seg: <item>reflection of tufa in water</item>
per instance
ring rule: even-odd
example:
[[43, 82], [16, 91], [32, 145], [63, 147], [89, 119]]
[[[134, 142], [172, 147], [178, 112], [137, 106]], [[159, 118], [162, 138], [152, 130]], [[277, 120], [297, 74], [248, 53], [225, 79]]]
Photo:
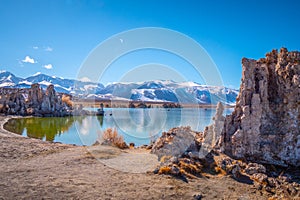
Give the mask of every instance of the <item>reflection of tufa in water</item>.
[[[97, 130], [104, 130], [110, 127], [117, 127], [120, 134], [123, 134], [126, 143], [133, 142], [138, 146], [150, 143], [161, 135], [161, 131], [169, 130], [170, 128], [178, 126], [186, 126], [190, 125], [194, 130], [202, 129], [211, 122], [211, 117], [215, 110], [211, 109], [208, 111], [204, 111], [204, 109], [200, 109], [199, 112], [195, 112], [195, 109], [172, 109], [168, 112], [164, 109], [155, 108], [147, 109], [133, 109], [114, 108], [105, 110], [105, 116], [85, 115], [73, 116], [75, 122], [71, 126], [68, 131], [64, 132], [64, 134], [56, 134], [54, 141], [57, 142], [61, 142], [66, 144], [87, 145], [93, 145], [97, 137]], [[37, 125], [24, 120], [24, 123], [17, 126], [12, 125], [10, 131], [30, 137], [32, 135], [27, 135], [27, 126], [29, 130], [32, 127]], [[35, 134], [47, 132], [47, 130], [57, 126], [52, 126], [53, 122], [50, 126], [44, 126], [46, 130], [40, 128], [35, 130], [38, 132]], [[59, 119], [55, 118], [45, 118], [45, 121], [50, 120], [60, 120], [63, 121], [69, 118], [63, 118]], [[113, 112], [113, 117], [108, 115]], [[13, 119], [17, 121], [22, 119]], [[37, 120], [40, 118], [32, 118]], [[228, 113], [231, 110], [227, 110]], [[66, 127], [63, 124], [62, 127]], [[46, 139], [42, 137], [41, 139]]]
[[100, 105], [100, 107], [101, 108], [97, 109], [97, 111], [96, 115], [103, 116], [104, 114], [104, 106], [102, 102]]
[[103, 127], [103, 115], [98, 115], [97, 118], [98, 122], [99, 120], [100, 127]]
[[[76, 121], [74, 117], [55, 118], [49, 117], [51, 118], [28, 118], [12, 119], [5, 123], [4, 128], [10, 131], [14, 132], [18, 134], [23, 134], [24, 130], [28, 137], [39, 139], [46, 139], [44, 140], [53, 142], [56, 136], [68, 131], [72, 124]], [[78, 121], [83, 120], [78, 117], [76, 118]]]

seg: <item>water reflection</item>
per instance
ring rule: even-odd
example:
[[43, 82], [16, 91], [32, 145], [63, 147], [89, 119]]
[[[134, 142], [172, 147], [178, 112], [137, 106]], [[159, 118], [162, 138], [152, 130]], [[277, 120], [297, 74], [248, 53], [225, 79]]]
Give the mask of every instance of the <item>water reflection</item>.
[[65, 132], [69, 131], [69, 129], [73, 124], [75, 119], [72, 117], [66, 117], [62, 118], [30, 118], [12, 119], [7, 122], [4, 126], [4, 128], [10, 131], [27, 136], [32, 138], [41, 139], [48, 141], [54, 141], [55, 137], [60, 135]]
[[[169, 109], [171, 110], [157, 108], [149, 109], [125, 109], [120, 108], [116, 109], [107, 109], [106, 112], [110, 114], [103, 116], [68, 117], [60, 118], [30, 118], [12, 119], [7, 122], [4, 128], [21, 135], [44, 140], [70, 144], [85, 145], [92, 145], [98, 138], [98, 133], [108, 128], [117, 128], [118, 132], [123, 135], [124, 138], [127, 143], [133, 142], [137, 145], [141, 145], [149, 143], [160, 135], [162, 131], [166, 131], [173, 127], [182, 126], [190, 126], [194, 130], [203, 130], [205, 126], [211, 123], [211, 119], [215, 112], [215, 109]], [[228, 109], [226, 113], [231, 112]]]
[[103, 127], [103, 116], [97, 116], [97, 120], [99, 121], [100, 127]]

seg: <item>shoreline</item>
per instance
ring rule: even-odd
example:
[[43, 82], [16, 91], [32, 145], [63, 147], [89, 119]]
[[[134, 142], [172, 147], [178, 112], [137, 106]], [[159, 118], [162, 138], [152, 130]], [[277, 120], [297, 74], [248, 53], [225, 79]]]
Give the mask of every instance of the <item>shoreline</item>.
[[[100, 150], [95, 147], [91, 148], [47, 142], [36, 139], [22, 137], [4, 130], [2, 126], [10, 117], [4, 116], [0, 116], [1, 121], [0, 132], [0, 141], [2, 145], [0, 147], [0, 199], [8, 199], [23, 198], [28, 199], [53, 198], [64, 198], [83, 199], [81, 198], [100, 199], [110, 198], [121, 199], [176, 199], [180, 198], [187, 199], [193, 199], [195, 195], [201, 194], [205, 199], [237, 198], [246, 197], [253, 199], [267, 199], [267, 197], [255, 189], [250, 185], [240, 183], [228, 176], [218, 176], [206, 175], [207, 177], [192, 179], [187, 183], [173, 177], [166, 175], [157, 175], [152, 173], [128, 171], [122, 170], [122, 165], [126, 164], [130, 166], [138, 166], [132, 158], [136, 153], [143, 162], [148, 159], [141, 152], [127, 152], [116, 150], [117, 152], [110, 148]], [[105, 161], [111, 161], [115, 166], [102, 162], [99, 158]], [[153, 162], [150, 158], [148, 162]], [[121, 170], [115, 167], [121, 167]], [[114, 160], [108, 157], [111, 156]]]
[[[75, 118], [80, 117], [95, 116], [97, 115], [79, 115], [59, 117], [48, 117], [32, 116], [10, 115], [0, 115], [0, 117], [6, 118], [4, 119], [6, 120], [0, 123], [2, 130], [6, 131], [9, 133], [14, 134], [18, 136], [24, 137], [23, 135], [18, 133], [14, 133], [15, 129], [10, 129], [10, 128], [6, 126], [7, 129], [5, 129], [4, 124], [11, 119], [38, 118], [38, 119], [49, 118], [49, 119], [54, 118]], [[148, 109], [157, 110], [155, 109], [163, 110], [167, 111], [180, 109], [184, 110], [184, 109], [188, 110], [192, 108], [188, 108], [184, 107], [185, 108], [132, 108], [135, 109]], [[140, 144], [135, 144], [137, 148], [138, 147], [143, 147], [151, 145], [151, 143], [142, 143]], [[70, 145], [83, 146], [91, 146], [94, 144], [85, 145], [74, 142]], [[130, 108], [107, 108], [109, 111], [114, 109], [118, 110], [119, 109], [132, 109]], [[70, 143], [65, 143], [62, 141], [55, 140], [57, 141], [55, 142], [53, 141], [51, 142], [56, 143], [68, 144]], [[127, 145], [129, 145], [129, 144], [134, 141], [126, 141]], [[212, 108], [198, 108], [201, 109], [216, 109], [211, 107]], [[84, 111], [89, 112], [94, 112], [92, 111], [83, 109]], [[33, 137], [33, 133], [32, 135], [31, 133], [31, 138], [33, 138], [37, 139], [38, 138]], [[110, 115], [112, 115], [112, 112], [109, 112], [107, 111], [108, 115], [111, 113]], [[26, 137], [30, 137], [30, 136], [26, 136]], [[107, 114], [103, 115], [106, 116], [106, 115]]]
[[17, 118], [24, 118], [24, 116], [8, 116], [0, 115], [0, 137], [2, 133], [4, 135], [2, 136], [18, 137], [23, 137], [23, 136], [12, 132], [7, 130], [4, 128], [4, 124], [8, 122], [10, 119]]
[[[105, 108], [128, 108], [129, 104], [132, 103], [137, 107], [134, 108], [138, 108], [138, 104], [143, 103], [148, 106], [153, 106], [151, 107], [155, 108], [159, 106], [159, 108], [163, 108], [162, 106], [165, 104], [178, 104], [176, 103], [178, 102], [162, 102], [156, 101], [158, 102], [152, 101], [132, 101], [114, 100], [85, 100], [81, 101], [73, 101], [74, 105], [78, 105], [82, 104], [84, 108], [85, 107], [89, 107], [93, 106], [99, 108], [101, 103], [102, 104], [103, 104]], [[197, 104], [189, 103], [191, 104], [185, 103], [178, 103], [183, 108], [209, 108], [216, 108], [217, 106], [217, 104]], [[227, 108], [233, 108], [235, 107], [235, 103], [234, 105], [225, 105], [224, 103], [224, 107]]]

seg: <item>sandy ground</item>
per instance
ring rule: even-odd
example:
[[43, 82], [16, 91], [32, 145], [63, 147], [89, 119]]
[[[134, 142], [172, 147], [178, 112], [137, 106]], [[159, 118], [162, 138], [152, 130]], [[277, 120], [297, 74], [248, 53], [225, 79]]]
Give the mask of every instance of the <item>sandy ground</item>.
[[145, 150], [131, 150], [123, 151], [110, 147], [101, 146], [91, 147], [82, 147], [52, 143], [21, 137], [7, 131], [3, 130], [2, 126], [7, 118], [0, 116], [0, 199], [195, 199], [194, 196], [201, 194], [204, 199], [267, 199], [251, 185], [240, 183], [236, 181], [228, 176], [218, 176], [208, 175], [204, 178], [190, 179], [188, 183], [178, 179], [165, 175], [158, 175], [146, 172], [152, 169], [157, 165], [157, 158]]

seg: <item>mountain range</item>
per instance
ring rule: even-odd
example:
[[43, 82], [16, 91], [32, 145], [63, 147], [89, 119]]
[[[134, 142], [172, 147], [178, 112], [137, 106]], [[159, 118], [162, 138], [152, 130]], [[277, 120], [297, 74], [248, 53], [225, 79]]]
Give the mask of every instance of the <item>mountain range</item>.
[[217, 86], [211, 86], [203, 85], [193, 82], [182, 82], [180, 83], [172, 81], [166, 81], [160, 80], [140, 82], [130, 83], [132, 82], [121, 83], [123, 82], [112, 83], [105, 86], [103, 84], [70, 79], [66, 79], [61, 77], [51, 76], [39, 73], [26, 78], [20, 78], [7, 71], [0, 71], [0, 87], [13, 88], [29, 88], [34, 83], [39, 83], [44, 90], [48, 85], [53, 84], [57, 92], [70, 94], [77, 97], [86, 99], [109, 100], [134, 100], [139, 101], [162, 102], [188, 103], [209, 104], [215, 104], [220, 101], [222, 103], [231, 105], [235, 104], [238, 93], [238, 90]]

